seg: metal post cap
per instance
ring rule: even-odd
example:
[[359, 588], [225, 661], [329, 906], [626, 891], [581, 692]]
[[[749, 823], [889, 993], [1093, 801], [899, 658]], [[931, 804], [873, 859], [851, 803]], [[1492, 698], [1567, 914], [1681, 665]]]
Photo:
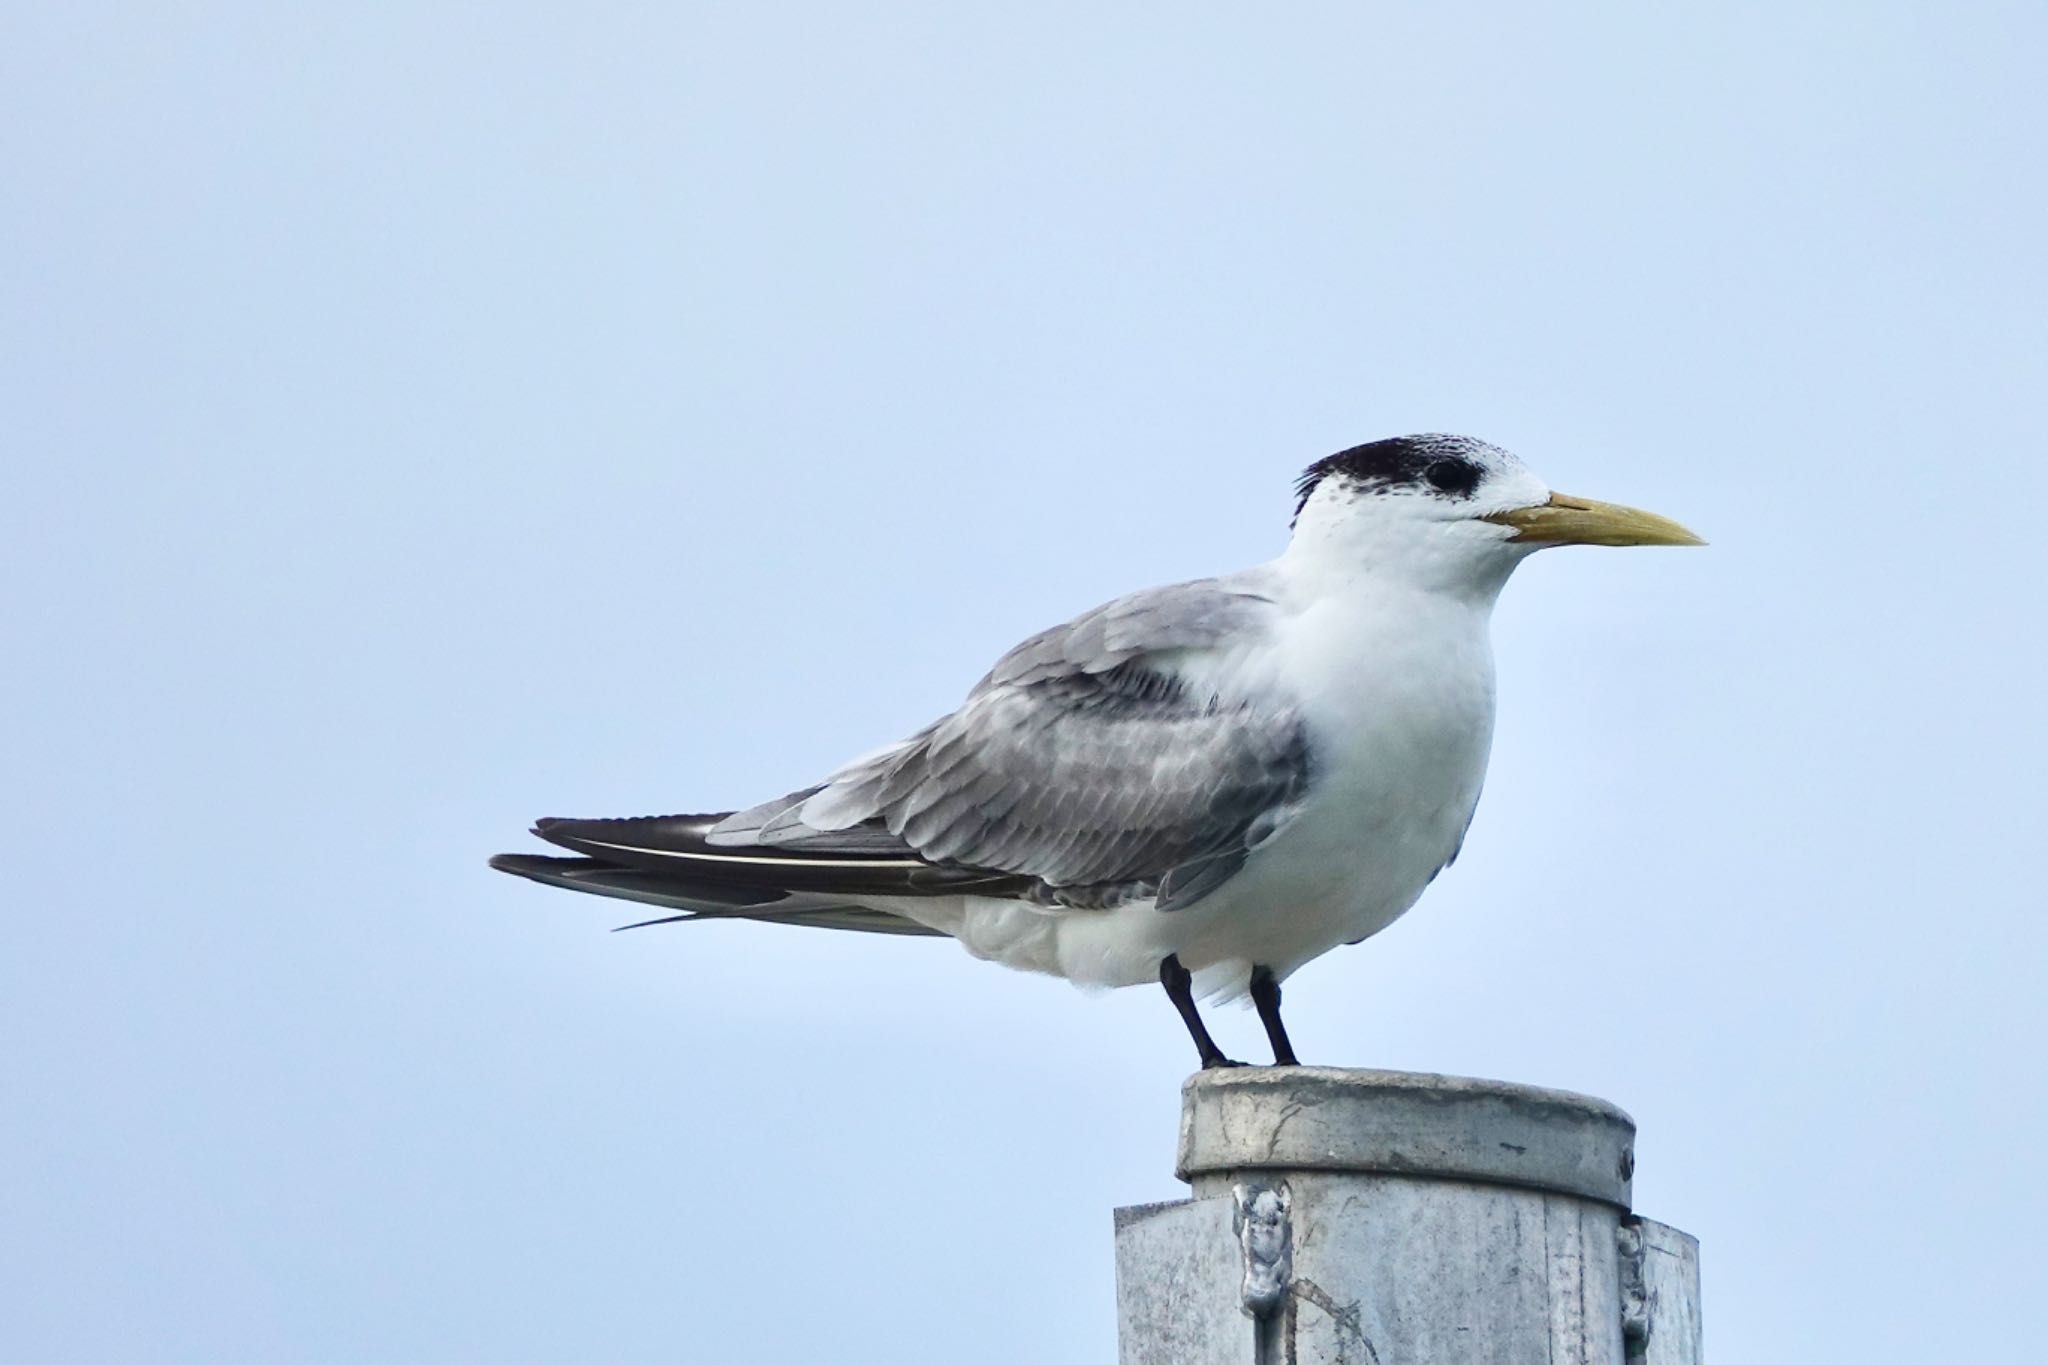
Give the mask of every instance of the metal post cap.
[[1635, 1123], [1609, 1102], [1573, 1093], [1494, 1081], [1420, 1073], [1304, 1067], [1222, 1068], [1198, 1073], [1185, 1083], [1176, 1175], [1185, 1180], [1259, 1170], [1371, 1173], [1478, 1181], [1574, 1195], [1630, 1208]]

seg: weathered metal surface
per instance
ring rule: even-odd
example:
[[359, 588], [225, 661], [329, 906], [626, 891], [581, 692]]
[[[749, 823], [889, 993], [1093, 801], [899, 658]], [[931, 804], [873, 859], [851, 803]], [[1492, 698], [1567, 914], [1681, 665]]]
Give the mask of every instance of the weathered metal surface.
[[1232, 1230], [1233, 1200], [1219, 1199], [1134, 1206], [1115, 1210], [1120, 1365], [1244, 1365], [1255, 1360], [1255, 1323], [1242, 1309], [1244, 1262], [1238, 1238]]
[[1682, 1233], [1627, 1216], [1633, 1125], [1611, 1104], [1559, 1092], [1434, 1076], [1288, 1068], [1198, 1075], [1185, 1088], [1179, 1168], [1197, 1194], [1189, 1201], [1117, 1212], [1119, 1308], [1123, 1365], [1698, 1365], [1697, 1246]]
[[1639, 1329], [1631, 1333], [1627, 1344], [1629, 1365], [1698, 1365], [1703, 1358], [1698, 1246], [1695, 1238], [1677, 1229], [1647, 1219], [1630, 1218], [1623, 1230], [1624, 1282], [1631, 1278], [1630, 1259], [1641, 1312], [1625, 1312], [1625, 1324]]
[[1205, 1197], [1217, 1189], [1206, 1177], [1261, 1170], [1334, 1170], [1462, 1178], [1579, 1195], [1627, 1208], [1632, 1188], [1634, 1124], [1627, 1114], [1605, 1101], [1566, 1092], [1482, 1080], [1413, 1073], [1300, 1067], [1223, 1069], [1198, 1073], [1185, 1083], [1177, 1174]]

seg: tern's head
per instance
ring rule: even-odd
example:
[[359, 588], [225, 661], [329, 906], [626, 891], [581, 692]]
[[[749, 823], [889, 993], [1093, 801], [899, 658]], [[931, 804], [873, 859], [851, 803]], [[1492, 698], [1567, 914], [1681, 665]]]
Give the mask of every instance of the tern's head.
[[1482, 441], [1455, 435], [1425, 434], [1380, 440], [1345, 450], [1312, 464], [1299, 479], [1292, 555], [1306, 555], [1334, 566], [1353, 566], [1381, 575], [1398, 575], [1423, 588], [1497, 590], [1517, 562], [1535, 550], [1558, 544], [1687, 545], [1704, 543], [1675, 522], [1638, 510], [1554, 493], [1511, 453]]

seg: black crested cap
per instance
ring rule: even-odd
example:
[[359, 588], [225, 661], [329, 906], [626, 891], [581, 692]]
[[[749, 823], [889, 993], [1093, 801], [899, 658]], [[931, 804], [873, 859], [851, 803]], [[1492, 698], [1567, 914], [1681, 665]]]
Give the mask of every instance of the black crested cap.
[[1322, 480], [1334, 475], [1369, 491], [1412, 489], [1443, 497], [1462, 500], [1472, 496], [1485, 475], [1485, 467], [1477, 455], [1486, 448], [1482, 443], [1467, 437], [1432, 433], [1388, 438], [1348, 448], [1317, 461], [1306, 469], [1296, 484], [1296, 517]]

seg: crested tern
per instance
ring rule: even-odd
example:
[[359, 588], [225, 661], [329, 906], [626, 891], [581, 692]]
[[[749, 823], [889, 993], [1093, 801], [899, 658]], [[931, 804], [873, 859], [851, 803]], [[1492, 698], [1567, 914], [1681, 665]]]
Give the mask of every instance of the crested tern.
[[1204, 1068], [1231, 1064], [1204, 1027], [1194, 997], [1252, 997], [1279, 1065], [1297, 1064], [1280, 1015], [1281, 982], [1312, 958], [1385, 929], [1457, 855], [1481, 792], [1496, 707], [1488, 618], [1511, 571], [1532, 552], [1555, 545], [1701, 545], [1679, 524], [1647, 512], [1555, 493], [1508, 451], [1471, 438], [1431, 433], [1369, 442], [1316, 461], [1300, 478], [1290, 540], [1278, 559], [1248, 570], [1129, 594], [1024, 641], [1002, 657], [951, 715], [794, 793], [739, 811], [623, 819], [541, 819], [533, 832], [577, 856], [499, 855], [492, 866], [542, 883], [654, 905], [672, 913], [644, 923], [734, 918], [875, 932], [952, 936], [974, 956], [1096, 987], [1161, 982], [1194, 1041]]

